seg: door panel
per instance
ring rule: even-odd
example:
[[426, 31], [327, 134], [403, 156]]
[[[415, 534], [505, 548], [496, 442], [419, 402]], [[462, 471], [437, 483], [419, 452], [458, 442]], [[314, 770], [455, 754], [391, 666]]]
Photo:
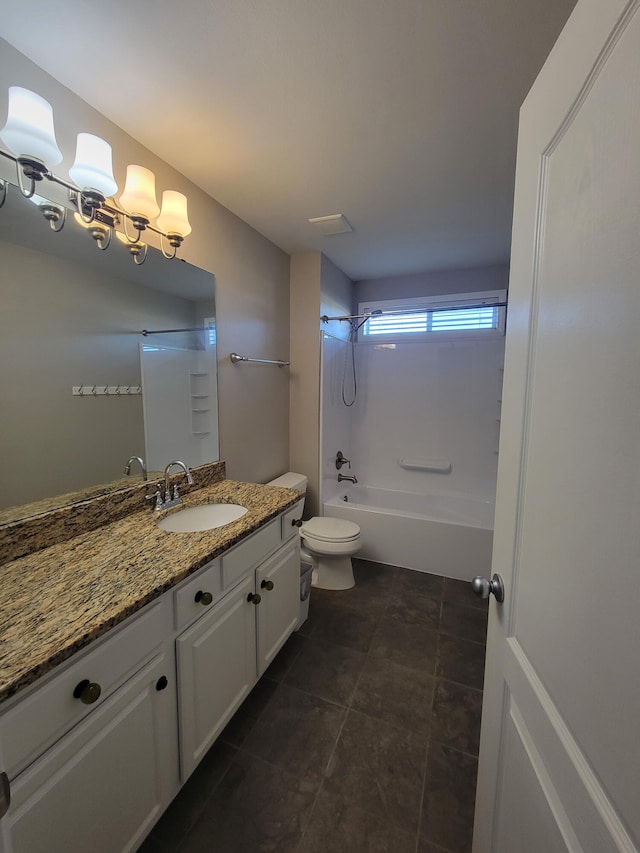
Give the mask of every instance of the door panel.
[[493, 569], [503, 576], [508, 594], [503, 608], [491, 603], [474, 851], [580, 850], [598, 852], [637, 849], [640, 830], [637, 720], [640, 715], [640, 683], [637, 677], [640, 531], [640, 465], [637, 444], [640, 433], [640, 249], [640, 97], [640, 18], [638, 2], [581, 0], [522, 109], [519, 141]]

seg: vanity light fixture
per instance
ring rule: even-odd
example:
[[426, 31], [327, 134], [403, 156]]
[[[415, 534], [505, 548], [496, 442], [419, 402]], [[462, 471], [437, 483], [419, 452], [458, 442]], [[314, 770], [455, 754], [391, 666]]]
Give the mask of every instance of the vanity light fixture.
[[[89, 230], [100, 249], [106, 249], [110, 244], [114, 224], [121, 223], [124, 234], [120, 239], [128, 243], [135, 263], [143, 264], [148, 248], [140, 240], [142, 232], [147, 229], [159, 235], [162, 253], [168, 259], [174, 258], [179, 247], [191, 230], [187, 214], [187, 198], [181, 193], [169, 190], [163, 193], [162, 211], [158, 215], [154, 173], [142, 166], [128, 166], [125, 188], [120, 198], [120, 207], [113, 199], [118, 187], [113, 174], [111, 146], [104, 140], [90, 133], [78, 133], [75, 161], [69, 171], [70, 182], [54, 174], [51, 168], [60, 163], [63, 157], [55, 138], [52, 107], [44, 98], [22, 87], [12, 86], [9, 90], [9, 107], [7, 121], [0, 133], [0, 138], [9, 150], [0, 148], [0, 154], [16, 163], [18, 186], [23, 197], [33, 199], [37, 182], [47, 180], [68, 189], [69, 201], [77, 208], [76, 219]], [[37, 196], [38, 204], [54, 231], [61, 231], [66, 219], [66, 209]], [[0, 179], [0, 208], [6, 201], [8, 182]], [[131, 224], [137, 233], [129, 234]], [[150, 222], [157, 217], [157, 227]], [[167, 251], [166, 242], [174, 251]]]
[[[17, 157], [19, 185], [22, 193], [27, 197], [31, 197], [34, 193], [36, 181], [40, 181], [48, 175], [50, 169], [61, 162], [63, 157], [55, 138], [52, 107], [44, 98], [22, 87], [14, 86], [9, 88], [7, 121], [0, 134], [0, 138]], [[30, 188], [24, 188], [23, 176], [30, 180]]]
[[164, 246], [163, 237], [161, 237], [161, 247], [164, 256], [169, 259], [174, 257], [178, 248], [184, 239], [192, 231], [187, 214], [187, 200], [183, 193], [171, 190], [163, 191], [161, 214], [156, 221], [162, 232], [166, 233], [169, 244], [173, 247], [173, 254], [166, 251]]
[[81, 188], [81, 201], [78, 205], [79, 214], [89, 223], [93, 218], [93, 213], [85, 214], [82, 207], [87, 207], [91, 212], [98, 209], [104, 204], [107, 197], [114, 195], [118, 188], [113, 174], [111, 146], [105, 141], [91, 133], [78, 133], [77, 140], [76, 157], [73, 165], [68, 172], [75, 185]]
[[125, 189], [120, 198], [120, 204], [128, 214], [131, 221], [139, 233], [133, 238], [129, 237], [126, 227], [126, 219], [124, 224], [125, 228], [125, 234], [132, 243], [139, 241], [141, 232], [146, 229], [152, 219], [158, 215], [159, 209], [156, 198], [155, 183], [155, 175], [149, 170], [139, 165], [128, 165]]

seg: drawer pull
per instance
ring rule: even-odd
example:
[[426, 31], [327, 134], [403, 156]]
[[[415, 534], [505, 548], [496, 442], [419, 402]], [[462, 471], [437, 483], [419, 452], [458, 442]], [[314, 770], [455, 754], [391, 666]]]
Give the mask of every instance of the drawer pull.
[[211, 604], [213, 600], [213, 596], [212, 593], [200, 590], [196, 593], [194, 598], [195, 602], [200, 603], [205, 606], [207, 606]]
[[261, 588], [270, 591], [274, 589], [274, 585], [273, 581], [269, 580], [262, 580], [261, 584]]
[[156, 683], [156, 689], [157, 691], [161, 691], [165, 689], [168, 685], [168, 681], [167, 677], [163, 675], [163, 676], [160, 677]]
[[257, 606], [261, 601], [261, 596], [257, 593], [250, 593], [247, 598], [247, 601]]
[[96, 702], [101, 693], [101, 688], [99, 684], [91, 682], [86, 678], [75, 687], [73, 694], [74, 698], [79, 699], [84, 704], [92, 704]]
[[302, 519], [293, 519], [291, 522], [291, 526], [294, 527], [301, 527], [303, 523]]

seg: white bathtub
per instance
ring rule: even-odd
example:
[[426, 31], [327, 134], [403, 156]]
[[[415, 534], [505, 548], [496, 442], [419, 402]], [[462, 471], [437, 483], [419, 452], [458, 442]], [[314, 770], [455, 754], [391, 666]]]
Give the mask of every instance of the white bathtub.
[[325, 502], [323, 507], [325, 515], [349, 520], [359, 524], [362, 534], [362, 549], [357, 556], [370, 560], [437, 574], [462, 580], [468, 580], [479, 574], [490, 574], [493, 530], [494, 501], [463, 495], [420, 495], [358, 485], [350, 486], [335, 497]]

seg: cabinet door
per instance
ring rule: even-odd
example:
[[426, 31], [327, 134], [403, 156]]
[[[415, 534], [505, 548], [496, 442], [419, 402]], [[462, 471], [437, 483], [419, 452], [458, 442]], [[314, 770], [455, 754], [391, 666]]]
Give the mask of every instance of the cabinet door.
[[[11, 783], [11, 806], [0, 824], [3, 853], [121, 853], [136, 849], [176, 792], [178, 783], [174, 669], [172, 656], [160, 654]], [[158, 690], [158, 681], [164, 675], [168, 681], [167, 688]]]
[[250, 576], [178, 638], [177, 643], [181, 761], [182, 780], [186, 780], [255, 683], [257, 677], [255, 652], [256, 642], [256, 605], [249, 600], [254, 591], [254, 578]]
[[292, 541], [256, 570], [256, 589], [262, 599], [257, 609], [258, 629], [257, 663], [258, 667], [258, 675], [262, 675], [286, 640], [298, 624], [300, 608], [300, 554], [299, 537]]

